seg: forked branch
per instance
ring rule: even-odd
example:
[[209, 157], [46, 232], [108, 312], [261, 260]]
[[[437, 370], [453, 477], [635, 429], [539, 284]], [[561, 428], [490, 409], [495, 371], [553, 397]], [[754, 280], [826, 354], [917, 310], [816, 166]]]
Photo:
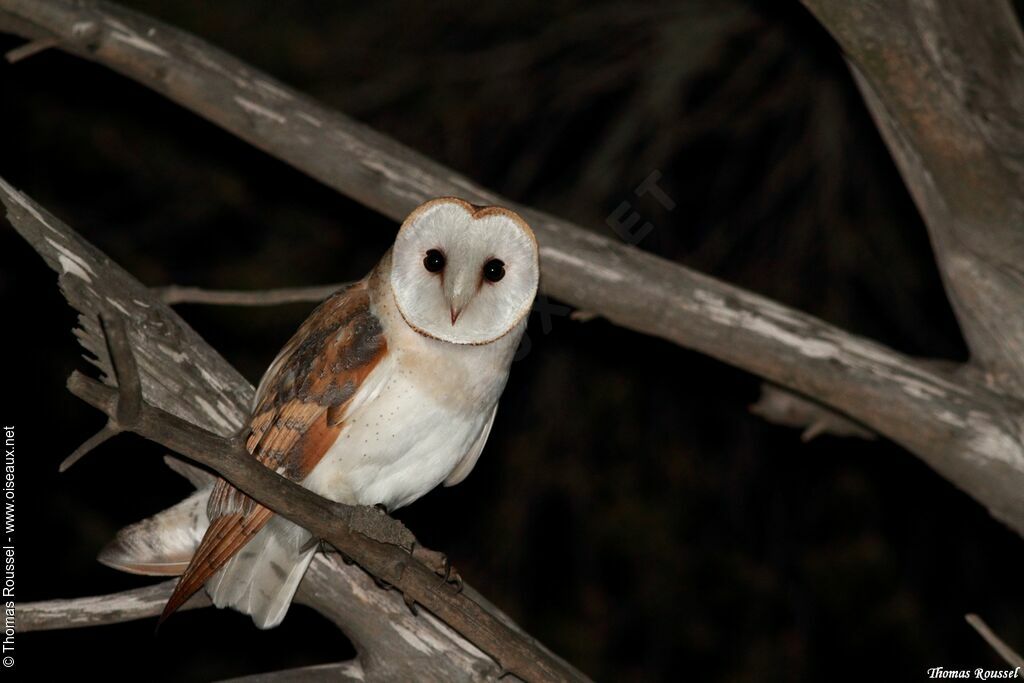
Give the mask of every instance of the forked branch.
[[864, 99], [926, 224], [946, 289], [975, 363], [983, 369], [990, 383], [1019, 396], [1024, 395], [1024, 204], [1021, 197], [1024, 178], [1024, 37], [1010, 0], [985, 0], [981, 2], [931, 2], [922, 0], [802, 0], [844, 50]]
[[[1024, 409], [1024, 395], [1013, 382], [990, 382], [984, 372], [971, 375], [934, 368], [872, 341], [848, 333], [818, 319], [494, 194], [447, 168], [354, 121], [189, 34], [110, 3], [57, 0], [0, 0], [0, 26], [31, 39], [56, 38], [61, 49], [107, 66], [155, 90], [341, 192], [398, 220], [419, 203], [435, 196], [456, 195], [476, 203], [505, 205], [520, 212], [534, 228], [541, 246], [542, 287], [550, 295], [630, 329], [660, 337], [747, 370], [851, 418], [855, 422], [902, 445], [984, 505], [999, 519], [1024, 536]], [[1014, 271], [1002, 266], [986, 270], [1000, 277], [981, 280], [997, 285], [1003, 323], [993, 322], [993, 310], [985, 303], [988, 337], [1005, 343], [983, 345], [1004, 360], [1014, 355], [1024, 359], [1024, 326], [1016, 334], [1024, 297], [1007, 299]], [[995, 356], [978, 357], [1001, 377], [1012, 378], [1012, 363], [995, 363]], [[871, 2], [870, 7], [884, 19], [887, 3]], [[821, 3], [850, 8], [859, 3]], [[992, 186], [1006, 189], [1004, 180]]]

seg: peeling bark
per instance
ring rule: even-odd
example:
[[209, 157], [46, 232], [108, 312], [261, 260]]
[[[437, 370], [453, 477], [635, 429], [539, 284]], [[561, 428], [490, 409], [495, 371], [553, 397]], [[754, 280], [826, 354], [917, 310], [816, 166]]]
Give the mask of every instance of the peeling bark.
[[[592, 233], [568, 222], [504, 199], [394, 141], [326, 107], [189, 34], [109, 3], [59, 0], [0, 0], [0, 27], [34, 39], [56, 38], [62, 49], [107, 66], [151, 88], [345, 194], [398, 220], [425, 198], [454, 194], [476, 203], [505, 205], [520, 212], [534, 228], [540, 243], [543, 291], [620, 325], [700, 351], [808, 397], [901, 444], [985, 506], [992, 514], [1024, 536], [1024, 391], [1015, 390], [1011, 357], [1023, 358], [1024, 331], [1017, 326], [1024, 299], [999, 295], [1001, 322], [986, 314], [993, 337], [1004, 343], [985, 347], [1007, 360], [985, 366], [985, 373], [947, 372], [710, 277]], [[859, 3], [808, 2], [857, 21]], [[1007, 95], [986, 94], [982, 101], [1002, 102], [1020, 114], [1018, 87], [1010, 87]], [[1012, 135], [1024, 115], [987, 126], [990, 135]], [[1014, 271], [988, 268], [984, 281], [991, 283], [1014, 281]], [[884, 20], [887, 2], [864, 4]], [[1009, 40], [1007, 68], [1016, 65], [1014, 42]], [[1008, 40], [1014, 38], [1013, 28], [991, 29]], [[1011, 240], [1005, 246], [1009, 254], [1020, 242]], [[1012, 84], [1020, 69], [1002, 78]], [[1006, 190], [1006, 182], [994, 180], [996, 189]], [[827, 25], [832, 19], [823, 9], [820, 14]]]
[[943, 280], [974, 361], [988, 373], [989, 385], [1019, 396], [1024, 395], [1024, 38], [1010, 3], [1003, 0], [976, 2], [936, 2], [928, 0], [803, 0], [845, 51], [856, 81], [927, 226]]

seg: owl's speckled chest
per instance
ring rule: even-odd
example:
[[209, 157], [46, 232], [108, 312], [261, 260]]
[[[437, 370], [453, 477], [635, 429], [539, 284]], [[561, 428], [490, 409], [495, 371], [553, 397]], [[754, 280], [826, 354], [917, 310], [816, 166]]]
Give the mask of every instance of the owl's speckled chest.
[[451, 344], [420, 335], [403, 322], [388, 296], [374, 304], [388, 340], [388, 355], [365, 381], [337, 439], [304, 483], [308, 488], [340, 502], [366, 505], [383, 504], [391, 510], [411, 503], [444, 481], [468, 453], [478, 453], [508, 376], [509, 363], [525, 327], [525, 320], [506, 336], [490, 344], [478, 346]]

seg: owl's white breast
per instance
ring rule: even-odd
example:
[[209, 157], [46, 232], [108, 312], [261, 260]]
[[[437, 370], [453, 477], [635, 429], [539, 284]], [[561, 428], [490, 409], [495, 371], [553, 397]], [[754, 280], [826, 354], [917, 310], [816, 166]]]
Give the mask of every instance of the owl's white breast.
[[525, 326], [525, 319], [506, 336], [490, 344], [475, 346], [450, 344], [418, 334], [403, 321], [388, 288], [379, 292], [372, 309], [381, 321], [388, 343], [387, 355], [362, 384], [344, 421], [344, 426], [335, 443], [302, 484], [309, 489], [342, 503], [367, 505], [383, 504], [391, 510], [411, 503], [444, 481], [478, 440], [487, 426], [507, 379], [509, 365]]

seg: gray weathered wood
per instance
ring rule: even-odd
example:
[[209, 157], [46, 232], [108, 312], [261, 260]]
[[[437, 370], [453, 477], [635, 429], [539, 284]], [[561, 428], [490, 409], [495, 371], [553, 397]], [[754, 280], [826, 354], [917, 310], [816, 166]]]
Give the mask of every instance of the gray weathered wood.
[[366, 680], [366, 675], [358, 660], [347, 662], [327, 664], [252, 675], [229, 679], [222, 683], [305, 683], [309, 681], [335, 681], [339, 683], [362, 681]]
[[[17, 625], [19, 632], [26, 632], [88, 627], [120, 623], [157, 616], [172, 593], [175, 581], [171, 580], [148, 586], [106, 595], [67, 599], [57, 599], [19, 604], [17, 608]], [[196, 594], [182, 609], [188, 610], [210, 606], [210, 602], [205, 594]]]
[[189, 287], [173, 285], [159, 288], [158, 293], [163, 301], [168, 304], [188, 303], [237, 306], [267, 306], [300, 302], [320, 302], [349, 283], [338, 283], [327, 285], [270, 289], [256, 291], [238, 290], [212, 290], [196, 287]]
[[[986, 374], [944, 372], [761, 297], [497, 196], [439, 164], [318, 103], [189, 34], [109, 3], [59, 0], [0, 0], [0, 27], [34, 38], [58, 37], [61, 48], [107, 66], [159, 92], [340, 191], [398, 220], [426, 197], [454, 194], [479, 203], [498, 203], [517, 209], [532, 223], [541, 244], [542, 287], [546, 292], [620, 325], [695, 349], [807, 396], [900, 443], [977, 500], [1016, 531], [1024, 535], [1024, 430], [1021, 395], [1012, 381], [985, 381]], [[1014, 375], [1009, 357], [1024, 341], [1015, 321], [1021, 304], [1001, 297], [1004, 325], [990, 336], [1003, 340], [1007, 350], [997, 354], [998, 344], [982, 345], [1003, 358], [998, 371], [1008, 378]], [[985, 129], [991, 134], [1012, 135], [1019, 117]], [[995, 329], [994, 317], [986, 314], [986, 324]], [[994, 180], [996, 189], [1006, 190], [1005, 182]], [[1017, 107], [1015, 94], [1007, 102]]]
[[927, 226], [946, 289], [975, 363], [985, 370], [989, 384], [1019, 396], [1024, 395], [1024, 38], [1011, 5], [1007, 0], [940, 2], [929, 0], [803, 0], [847, 54], [855, 79]]
[[762, 384], [760, 395], [757, 401], [749, 406], [750, 412], [770, 422], [789, 427], [802, 429], [801, 441], [807, 442], [824, 434], [845, 437], [854, 437], [871, 440], [877, 437], [874, 433], [844, 416], [829, 409], [818, 403], [771, 384]]
[[[375, 681], [415, 680], [496, 680], [500, 670], [491, 659], [429, 613], [414, 615], [395, 593], [381, 590], [368, 575], [357, 567], [343, 564], [335, 555], [321, 555], [312, 563], [296, 595], [296, 603], [313, 608], [332, 621], [350, 638], [357, 649], [358, 660], [292, 672], [277, 672], [244, 679], [261, 681], [263, 676], [285, 681], [301, 672], [306, 675], [359, 671], [359, 680]], [[174, 580], [108, 595], [30, 603], [18, 606], [18, 627], [20, 632], [99, 626], [159, 616], [175, 584]], [[212, 606], [204, 594], [198, 594], [182, 609], [193, 609]]]

